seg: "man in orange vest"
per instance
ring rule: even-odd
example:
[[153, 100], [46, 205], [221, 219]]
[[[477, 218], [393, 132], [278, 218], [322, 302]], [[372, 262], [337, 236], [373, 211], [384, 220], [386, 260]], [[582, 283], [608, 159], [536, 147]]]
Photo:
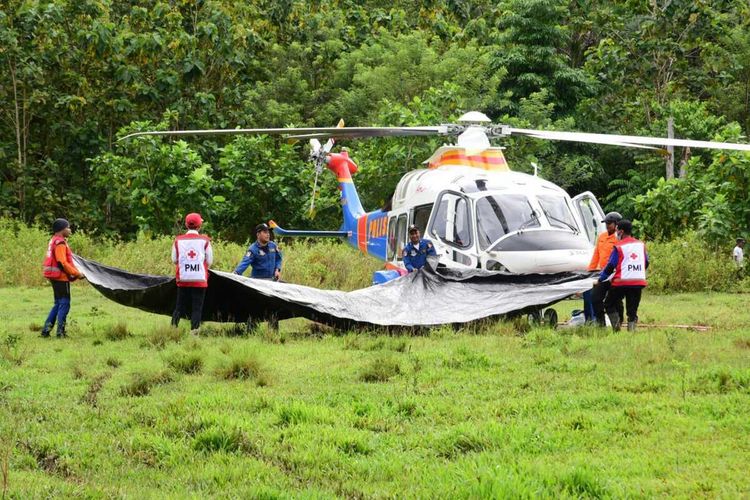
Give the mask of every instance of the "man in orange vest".
[[67, 239], [72, 232], [68, 220], [59, 217], [53, 222], [52, 229], [53, 235], [49, 243], [43, 266], [43, 274], [50, 282], [53, 290], [54, 304], [46, 319], [41, 333], [42, 337], [49, 337], [52, 329], [57, 322], [57, 338], [66, 337], [65, 326], [71, 303], [70, 282], [79, 279], [85, 279], [85, 277], [74, 265], [71, 250], [67, 243]]
[[617, 223], [617, 234], [618, 240], [606, 265], [599, 277], [600, 282], [611, 279], [611, 287], [605, 301], [605, 307], [614, 331], [619, 331], [622, 317], [618, 311], [618, 304], [622, 307], [622, 300], [625, 299], [627, 312], [628, 331], [635, 331], [638, 318], [637, 313], [642, 293], [642, 289], [647, 286], [646, 275], [646, 270], [649, 266], [649, 260], [644, 243], [632, 237], [632, 224], [629, 220], [623, 219]]
[[199, 213], [189, 213], [185, 219], [185, 224], [188, 230], [185, 234], [177, 236], [172, 247], [171, 260], [176, 266], [177, 299], [171, 322], [173, 326], [177, 327], [181, 317], [186, 315], [188, 303], [191, 307], [191, 333], [196, 334], [202, 319], [202, 309], [208, 282], [208, 268], [213, 264], [213, 253], [209, 237], [198, 233], [203, 221]]
[[[598, 237], [594, 251], [588, 269], [590, 271], [601, 271], [605, 267], [615, 245], [617, 241], [616, 229], [616, 225], [622, 218], [621, 214], [617, 212], [608, 212], [602, 222], [606, 224], [606, 232], [601, 233]], [[599, 326], [605, 327], [605, 311], [604, 302], [611, 285], [610, 281], [596, 282], [591, 292], [591, 304], [594, 318]], [[620, 302], [618, 312], [622, 318], [624, 311]]]

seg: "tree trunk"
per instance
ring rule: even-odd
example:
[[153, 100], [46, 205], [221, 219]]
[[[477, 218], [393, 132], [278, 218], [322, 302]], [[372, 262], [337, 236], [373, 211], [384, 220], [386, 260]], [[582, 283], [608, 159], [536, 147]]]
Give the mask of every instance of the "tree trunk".
[[686, 166], [691, 157], [691, 151], [689, 147], [684, 148], [682, 157], [680, 163], [679, 174], [679, 178], [682, 179], [686, 178]]
[[[668, 144], [667, 149], [668, 154], [666, 158], [666, 179], [670, 180], [674, 178], [674, 147]], [[668, 138], [673, 140], [674, 136], [674, 119], [670, 116], [668, 120]]]

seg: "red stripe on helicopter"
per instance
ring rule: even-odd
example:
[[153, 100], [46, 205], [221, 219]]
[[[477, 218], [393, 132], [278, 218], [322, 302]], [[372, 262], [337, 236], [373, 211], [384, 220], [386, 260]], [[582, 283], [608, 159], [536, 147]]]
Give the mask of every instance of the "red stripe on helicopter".
[[437, 160], [431, 162], [429, 168], [437, 168], [443, 166], [466, 166], [490, 170], [506, 171], [509, 170], [504, 156], [500, 150], [487, 150], [475, 155], [466, 154], [463, 150], [454, 150], [443, 153]]
[[366, 254], [367, 252], [367, 222], [368, 216], [363, 214], [357, 221], [357, 240], [358, 246], [361, 251]]

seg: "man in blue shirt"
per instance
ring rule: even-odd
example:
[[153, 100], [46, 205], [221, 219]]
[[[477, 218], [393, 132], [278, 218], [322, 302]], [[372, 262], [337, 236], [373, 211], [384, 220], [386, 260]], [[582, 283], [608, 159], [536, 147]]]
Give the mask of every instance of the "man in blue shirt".
[[242, 275], [248, 266], [252, 266], [251, 278], [271, 280], [277, 281], [280, 279], [282, 262], [282, 255], [278, 247], [274, 242], [270, 241], [270, 229], [267, 224], [261, 223], [255, 227], [256, 238], [256, 242], [250, 245], [245, 255], [233, 272]]
[[405, 246], [402, 254], [403, 258], [403, 262], [408, 272], [413, 272], [418, 269], [421, 269], [425, 264], [428, 256], [435, 256], [436, 252], [434, 246], [430, 240], [425, 239], [421, 239], [419, 228], [415, 225], [411, 225], [408, 230], [410, 242]]

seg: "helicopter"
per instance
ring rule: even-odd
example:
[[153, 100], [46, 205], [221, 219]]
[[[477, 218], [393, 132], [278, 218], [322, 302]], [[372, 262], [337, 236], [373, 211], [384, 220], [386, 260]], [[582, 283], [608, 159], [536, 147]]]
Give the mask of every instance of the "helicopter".
[[[290, 236], [343, 238], [356, 249], [385, 262], [385, 270], [376, 272], [372, 283], [382, 283], [406, 274], [402, 256], [409, 226], [415, 225], [435, 246], [439, 266], [461, 270], [477, 269], [515, 274], [548, 274], [586, 271], [598, 234], [604, 231], [604, 211], [595, 196], [588, 191], [572, 197], [561, 187], [534, 174], [511, 171], [505, 158], [502, 147], [492, 146], [491, 140], [515, 135], [547, 140], [582, 142], [661, 151], [661, 145], [750, 151], [750, 145], [652, 137], [525, 129], [495, 124], [482, 112], [472, 111], [461, 116], [455, 124], [417, 127], [344, 127], [342, 122], [336, 127], [187, 130], [139, 132], [125, 136], [121, 140], [143, 136], [173, 136], [251, 134], [281, 135], [291, 139], [308, 139], [311, 147], [310, 158], [315, 164], [316, 179], [325, 167], [335, 175], [338, 182], [343, 218], [342, 226], [336, 231], [313, 231], [284, 229], [269, 221], [277, 235]], [[456, 137], [455, 144], [442, 145], [425, 161], [426, 167], [407, 172], [397, 183], [390, 205], [367, 213], [363, 208], [352, 177], [359, 169], [347, 152], [331, 152], [336, 139], [379, 137], [434, 136]], [[324, 146], [318, 139], [328, 139]]]

